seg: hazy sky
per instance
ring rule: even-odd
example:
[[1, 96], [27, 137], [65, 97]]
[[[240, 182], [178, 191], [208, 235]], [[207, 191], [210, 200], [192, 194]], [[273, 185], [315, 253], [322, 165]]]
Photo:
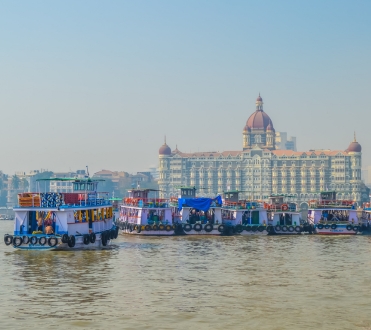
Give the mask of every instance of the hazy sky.
[[82, 169], [89, 164], [91, 172], [103, 169], [135, 172], [158, 164], [158, 151], [166, 134], [169, 146], [185, 152], [236, 150], [242, 149], [242, 128], [255, 107], [256, 96], [261, 92], [265, 110], [272, 119], [275, 129], [297, 137], [298, 150], [303, 151], [315, 148], [346, 149], [353, 138], [354, 129], [363, 148], [363, 165], [371, 164], [371, 116], [370, 112], [371, 96], [371, 1], [312, 0], [308, 1], [215, 1], [139, 1], [0, 1], [0, 48], [1, 170], [7, 173], [43, 168], [62, 171]]

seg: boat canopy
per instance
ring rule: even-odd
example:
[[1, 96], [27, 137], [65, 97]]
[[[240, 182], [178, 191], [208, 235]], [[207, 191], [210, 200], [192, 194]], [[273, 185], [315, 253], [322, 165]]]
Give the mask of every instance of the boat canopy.
[[215, 201], [217, 204], [222, 205], [222, 199], [220, 195], [213, 199], [211, 198], [179, 198], [178, 201], [178, 207], [180, 211], [183, 207], [183, 205], [185, 205], [194, 208], [198, 210], [205, 211], [205, 212], [209, 210], [211, 206], [211, 204]]

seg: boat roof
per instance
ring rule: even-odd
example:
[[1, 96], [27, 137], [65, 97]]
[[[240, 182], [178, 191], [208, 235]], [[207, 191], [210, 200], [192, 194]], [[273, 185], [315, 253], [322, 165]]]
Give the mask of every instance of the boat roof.
[[38, 179], [35, 181], [66, 181], [83, 182], [96, 182], [105, 181], [104, 179], [100, 179], [82, 178], [61, 178], [55, 177], [57, 178], [52, 178]]

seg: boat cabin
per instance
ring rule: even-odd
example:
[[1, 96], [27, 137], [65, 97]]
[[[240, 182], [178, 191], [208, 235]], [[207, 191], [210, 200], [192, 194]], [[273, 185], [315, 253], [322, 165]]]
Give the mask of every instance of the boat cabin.
[[264, 207], [270, 210], [275, 211], [286, 211], [295, 212], [296, 210], [296, 204], [291, 202], [285, 202], [286, 195], [271, 195], [269, 198], [269, 203], [264, 205]]
[[280, 225], [278, 226], [299, 226], [301, 222], [300, 223], [301, 216], [300, 218], [300, 213], [294, 212], [275, 212], [270, 219], [269, 224], [270, 224], [274, 226]]

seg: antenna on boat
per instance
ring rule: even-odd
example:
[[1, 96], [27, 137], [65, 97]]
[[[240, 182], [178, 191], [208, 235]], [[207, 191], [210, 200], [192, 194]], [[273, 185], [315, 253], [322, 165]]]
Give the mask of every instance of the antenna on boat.
[[89, 173], [88, 166], [86, 166], [86, 173], [85, 177], [88, 178], [90, 176]]

